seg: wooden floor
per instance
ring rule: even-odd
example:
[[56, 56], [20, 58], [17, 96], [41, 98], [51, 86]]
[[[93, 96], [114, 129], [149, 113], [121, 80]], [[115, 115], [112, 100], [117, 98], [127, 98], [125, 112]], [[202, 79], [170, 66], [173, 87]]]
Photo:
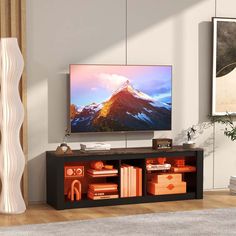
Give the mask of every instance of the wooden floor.
[[123, 216], [128, 215], [150, 213], [161, 212], [180, 211], [184, 211], [205, 209], [216, 208], [223, 208], [236, 207], [236, 195], [230, 195], [228, 191], [210, 191], [204, 193], [204, 200], [190, 200], [170, 202], [163, 202], [128, 205], [114, 206], [104, 207], [88, 208], [68, 210], [59, 211], [55, 210], [49, 206], [41, 204], [42, 205], [33, 205], [29, 206], [27, 210], [24, 214], [18, 215], [4, 215], [0, 214], [0, 226], [8, 226], [28, 224], [33, 224], [54, 222], [74, 220], [79, 220], [92, 219], [104, 217], [108, 217]]

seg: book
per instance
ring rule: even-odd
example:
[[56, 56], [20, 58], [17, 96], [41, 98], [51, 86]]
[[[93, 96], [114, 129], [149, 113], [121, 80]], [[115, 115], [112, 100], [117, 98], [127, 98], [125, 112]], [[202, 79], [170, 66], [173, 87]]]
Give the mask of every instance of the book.
[[142, 196], [142, 168], [135, 167], [136, 171], [136, 196]]
[[100, 188], [105, 187], [116, 187], [117, 189], [118, 185], [115, 183], [92, 183], [94, 184], [89, 184], [89, 187], [95, 187], [97, 188], [102, 187]]
[[129, 165], [124, 164], [123, 166], [125, 171], [125, 197], [129, 197], [130, 193], [129, 187], [130, 183], [130, 170]]
[[117, 195], [118, 194], [118, 190], [114, 191], [100, 192], [96, 192], [89, 190], [88, 191], [88, 192], [90, 195], [97, 196], [112, 195]]
[[132, 172], [133, 166], [128, 166], [128, 197], [130, 197], [132, 193], [131, 191], [132, 185]]
[[120, 172], [120, 197], [123, 197], [124, 195], [124, 177], [123, 174], [124, 176], [124, 171], [123, 167], [121, 167]]
[[89, 189], [93, 190], [94, 191], [106, 191], [111, 190], [109, 191], [116, 190], [117, 190], [118, 186], [117, 184], [111, 183], [102, 183], [98, 184], [91, 184], [89, 185]]
[[124, 177], [123, 182], [123, 189], [124, 193], [123, 191], [123, 197], [128, 197], [128, 167], [126, 166], [122, 166], [124, 175], [122, 176]]
[[130, 191], [130, 197], [134, 197], [136, 196], [137, 186], [137, 172], [136, 168], [131, 168], [131, 176]]
[[89, 193], [87, 195], [89, 199], [95, 200], [110, 199], [114, 199], [119, 197], [119, 195], [117, 194], [108, 195], [98, 196], [94, 196], [93, 194]]
[[95, 193], [108, 193], [106, 192], [110, 193], [113, 192], [117, 192], [118, 190], [119, 189], [106, 190], [107, 189], [103, 190], [102, 189], [96, 190], [94, 190], [89, 188], [88, 191]]
[[98, 192], [105, 191], [103, 192], [108, 191], [114, 191], [118, 189], [113, 187], [114, 188], [107, 188], [103, 187], [105, 188], [88, 188], [91, 190], [95, 192]]
[[97, 174], [95, 175], [106, 174], [118, 174], [118, 170], [116, 169], [115, 169], [107, 170], [109, 169], [101, 170], [88, 169], [87, 172], [94, 175]]
[[231, 176], [230, 179], [231, 181], [235, 181], [236, 183], [236, 176]]
[[178, 173], [181, 172], [195, 172], [196, 171], [196, 167], [194, 166], [187, 166], [187, 165], [183, 167], [171, 167], [171, 171]]
[[94, 174], [88, 173], [89, 176], [98, 178], [101, 177], [111, 177], [119, 175], [117, 174]]

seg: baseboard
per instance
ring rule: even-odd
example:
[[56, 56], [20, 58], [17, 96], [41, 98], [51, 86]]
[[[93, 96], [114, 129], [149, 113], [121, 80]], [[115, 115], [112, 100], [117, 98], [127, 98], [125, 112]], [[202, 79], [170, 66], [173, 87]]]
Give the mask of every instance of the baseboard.
[[213, 189], [204, 189], [204, 192], [215, 191], [226, 191], [230, 189], [226, 188], [215, 188]]
[[46, 201], [29, 201], [29, 205], [37, 205], [46, 204]]

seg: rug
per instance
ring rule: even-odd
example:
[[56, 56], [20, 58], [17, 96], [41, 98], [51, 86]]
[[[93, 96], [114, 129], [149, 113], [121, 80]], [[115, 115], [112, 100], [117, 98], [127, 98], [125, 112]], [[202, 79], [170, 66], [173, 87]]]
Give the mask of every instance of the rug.
[[134, 215], [120, 217], [102, 218], [91, 220], [84, 220], [63, 222], [43, 224], [26, 225], [11, 227], [0, 227], [0, 235], [15, 236], [40, 236], [65, 235], [70, 236], [74, 235], [83, 236], [126, 236], [124, 235], [133, 236], [138, 236], [161, 235], [165, 236], [182, 235], [228, 235], [236, 235], [236, 208], [229, 208], [225, 209], [214, 209], [165, 213], [158, 213]]

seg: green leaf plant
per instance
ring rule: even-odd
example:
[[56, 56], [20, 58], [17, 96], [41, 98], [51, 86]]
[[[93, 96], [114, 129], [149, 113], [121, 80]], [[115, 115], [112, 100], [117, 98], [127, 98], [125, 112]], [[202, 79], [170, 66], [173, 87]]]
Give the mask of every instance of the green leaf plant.
[[236, 126], [233, 121], [234, 121], [232, 115], [227, 112], [226, 111], [226, 115], [222, 116], [210, 116], [212, 123], [217, 123], [225, 125], [224, 134], [233, 141], [235, 141], [236, 139]]

